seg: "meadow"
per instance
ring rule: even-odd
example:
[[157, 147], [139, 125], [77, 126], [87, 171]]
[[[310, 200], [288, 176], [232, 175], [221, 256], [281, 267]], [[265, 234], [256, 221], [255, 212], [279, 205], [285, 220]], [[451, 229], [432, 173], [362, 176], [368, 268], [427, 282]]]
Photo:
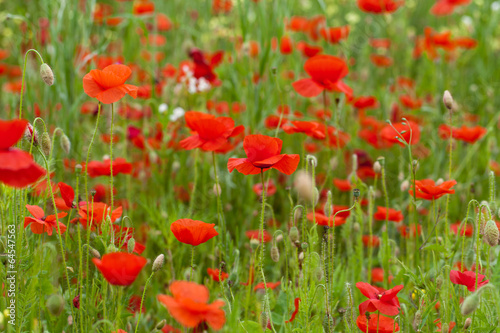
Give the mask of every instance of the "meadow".
[[500, 211], [496, 185], [500, 172], [500, 60], [500, 1], [486, 0], [49, 0], [0, 1], [0, 332], [109, 332], [118, 333], [157, 332], [368, 332], [496, 332], [500, 324], [500, 280], [499, 249]]

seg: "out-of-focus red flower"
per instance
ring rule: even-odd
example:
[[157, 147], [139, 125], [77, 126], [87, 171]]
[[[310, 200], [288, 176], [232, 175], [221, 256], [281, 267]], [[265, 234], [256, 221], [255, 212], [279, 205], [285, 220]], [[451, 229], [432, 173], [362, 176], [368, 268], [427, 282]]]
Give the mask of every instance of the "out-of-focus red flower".
[[323, 38], [327, 41], [332, 44], [338, 44], [341, 40], [345, 39], [349, 36], [350, 30], [350, 28], [347, 24], [346, 26], [336, 27], [325, 27], [320, 29], [320, 33]]
[[303, 133], [312, 138], [321, 140], [325, 138], [325, 130], [324, 125], [313, 121], [291, 121], [290, 123], [282, 126], [283, 130], [288, 134], [297, 133]]
[[[107, 159], [102, 162], [98, 161], [92, 161], [88, 163], [87, 169], [89, 177], [110, 176], [111, 174], [110, 166], [111, 162], [110, 159]], [[120, 174], [132, 174], [132, 164], [128, 162], [123, 158], [116, 158], [113, 162], [113, 176]]]
[[440, 137], [444, 139], [449, 139], [450, 133], [454, 139], [470, 143], [472, 144], [483, 138], [487, 132], [486, 128], [480, 126], [468, 127], [464, 125], [459, 128], [451, 128], [445, 124], [441, 124], [438, 129]]
[[[320, 46], [315, 46], [307, 43], [303, 41], [299, 41], [296, 46], [299, 51], [301, 52], [304, 57], [311, 58], [317, 55], [323, 51], [323, 48]], [[294, 77], [289, 78], [293, 80]]]
[[444, 16], [452, 14], [455, 9], [455, 7], [468, 5], [472, 0], [438, 0], [433, 6], [430, 11], [432, 15], [440, 16]]
[[374, 333], [388, 333], [399, 332], [399, 327], [398, 323], [394, 323], [394, 321], [392, 318], [381, 316], [377, 314], [373, 314], [369, 315], [369, 320], [365, 314], [362, 314], [357, 317], [356, 323], [361, 332]]
[[450, 229], [455, 235], [459, 235], [459, 228], [460, 230], [460, 236], [472, 237], [474, 231], [472, 226], [468, 224], [464, 226], [461, 227], [461, 222], [457, 222], [450, 225]]
[[[271, 179], [265, 184], [266, 192], [266, 197], [269, 196], [271, 196], [275, 194], [277, 189], [272, 179]], [[262, 187], [262, 183], [258, 183], [253, 186], [253, 190], [259, 197], [260, 195], [261, 197], [263, 188]]]
[[263, 289], [268, 288], [273, 290], [280, 286], [281, 282], [280, 281], [276, 282], [267, 282], [264, 288], [264, 282], [261, 282], [257, 284], [254, 288], [254, 291], [256, 291], [260, 289]]
[[123, 286], [127, 286], [133, 283], [147, 262], [145, 258], [132, 254], [119, 252], [105, 254], [101, 259], [93, 258], [92, 261], [108, 282], [113, 285]]
[[145, 15], [150, 14], [154, 12], [155, 8], [154, 2], [147, 0], [140, 0], [134, 2], [133, 10], [133, 14], [136, 15]]
[[397, 143], [401, 146], [405, 146], [404, 142], [405, 143], [411, 145], [417, 144], [420, 139], [420, 130], [419, 125], [411, 121], [406, 121], [405, 124], [401, 123], [397, 123], [389, 124], [383, 127], [380, 134], [381, 138], [389, 144]]
[[[415, 231], [415, 225], [407, 226], [402, 225], [397, 229], [399, 230], [402, 237], [405, 238], [413, 238], [415, 237], [417, 233]], [[418, 236], [422, 235], [421, 234], [421, 229], [422, 231], [421, 225], [418, 225]]]
[[401, 222], [404, 218], [402, 212], [395, 209], [389, 208], [387, 213], [387, 211], [386, 207], [378, 206], [376, 211], [374, 215], [374, 219], [377, 220], [381, 221], [385, 221], [387, 215], [389, 221], [397, 222]]
[[396, 11], [403, 3], [403, 1], [385, 0], [358, 0], [357, 2], [358, 6], [362, 11], [375, 14], [379, 14], [392, 13]]
[[[329, 218], [325, 215], [322, 213], [318, 211], [314, 212], [312, 212], [307, 214], [307, 219], [312, 222], [314, 222], [319, 225], [333, 227], [335, 214], [333, 212], [332, 214]], [[335, 217], [335, 225], [336, 227], [342, 225], [346, 223], [346, 221], [345, 217], [339, 216], [340, 214]]]
[[280, 50], [281, 54], [287, 55], [292, 53], [293, 51], [293, 45], [290, 36], [286, 35], [285, 35], [281, 37], [280, 44]]
[[208, 274], [214, 281], [219, 282], [226, 280], [229, 276], [229, 274], [225, 272], [223, 272], [218, 269], [216, 269], [208, 268], [207, 271]]
[[[439, 319], [434, 320], [434, 322], [436, 325], [438, 329], [437, 328], [436, 332], [442, 332], [442, 329], [441, 318], [437, 318]], [[454, 322], [450, 322], [449, 325], [448, 333], [451, 333], [453, 329], [456, 325], [456, 323]]]
[[391, 57], [383, 55], [373, 54], [369, 56], [371, 57], [370, 58], [371, 62], [378, 67], [389, 67], [393, 64], [393, 60]]
[[333, 182], [334, 186], [339, 190], [343, 192], [346, 192], [351, 191], [352, 187], [352, 186], [349, 180], [346, 180], [335, 178], [334, 177]]
[[255, 239], [261, 242], [263, 241], [265, 243], [269, 242], [272, 240], [272, 236], [268, 231], [264, 230], [263, 235], [264, 237], [262, 238], [262, 234], [261, 234], [260, 230], [250, 230], [245, 232], [246, 237], [250, 239]]

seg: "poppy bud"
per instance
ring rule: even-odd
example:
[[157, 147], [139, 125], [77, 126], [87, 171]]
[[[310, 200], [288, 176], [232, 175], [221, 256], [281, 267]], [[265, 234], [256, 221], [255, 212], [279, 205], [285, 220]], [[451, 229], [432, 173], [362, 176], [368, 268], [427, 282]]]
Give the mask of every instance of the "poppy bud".
[[447, 90], [446, 89], [443, 95], [443, 102], [446, 107], [448, 110], [452, 110], [454, 101], [452, 96], [451, 93]]
[[266, 330], [267, 328], [268, 323], [269, 319], [268, 315], [267, 315], [266, 311], [262, 311], [261, 313], [260, 320], [260, 324], [263, 330]]
[[304, 252], [300, 252], [298, 256], [298, 260], [301, 261], [305, 260], [304, 259]]
[[405, 180], [401, 183], [400, 188], [402, 192], [406, 192], [409, 189], [410, 185], [409, 181], [407, 180]]
[[449, 332], [449, 324], [447, 323], [443, 323], [441, 328], [441, 332]]
[[[419, 327], [422, 321], [422, 315], [420, 310], [418, 310], [415, 314], [414, 320], [413, 322], [413, 326], [416, 331], [418, 331], [418, 327]], [[447, 331], [446, 329], [445, 333]]]
[[444, 181], [443, 178], [439, 178], [435, 183], [438, 187], [439, 186], [442, 184], [443, 184]]
[[71, 147], [71, 143], [67, 135], [66, 134], [62, 134], [60, 141], [61, 147], [66, 154], [69, 154]]
[[379, 161], [375, 161], [373, 165], [373, 171], [378, 174], [381, 172], [381, 163], [380, 165]]
[[470, 327], [472, 323], [472, 319], [470, 317], [466, 319], [464, 325], [464, 330], [466, 330]]
[[81, 164], [77, 164], [75, 167], [75, 171], [78, 173], [80, 173], [82, 169], [83, 168]]
[[54, 75], [52, 69], [45, 63], [43, 63], [40, 68], [40, 73], [42, 78], [45, 83], [49, 86], [53, 85], [54, 81]]
[[360, 230], [360, 224], [356, 222], [356, 223], [353, 224], [353, 231], [355, 232], [359, 232]]
[[91, 255], [95, 258], [100, 259], [101, 257], [100, 252], [95, 249], [89, 246], [89, 251]]
[[436, 280], [436, 287], [439, 291], [441, 289], [443, 282], [443, 277], [440, 275], [439, 275]]
[[45, 131], [42, 135], [41, 142], [41, 147], [44, 154], [44, 155], [48, 156], [50, 155], [51, 147], [51, 140], [49, 134], [46, 132]]
[[303, 242], [301, 245], [302, 249], [304, 249], [304, 250], [308, 248], [309, 244], [307, 242]]
[[275, 241], [278, 243], [282, 241], [283, 239], [283, 238], [282, 234], [278, 234], [280, 235], [276, 236]]
[[297, 228], [297, 227], [294, 226], [290, 228], [289, 235], [291, 241], [295, 243], [295, 242], [299, 240], [299, 232]]
[[38, 134], [37, 130], [33, 127], [31, 123], [28, 123], [28, 124], [24, 133], [24, 138], [30, 145], [33, 139], [33, 145], [38, 145]]
[[67, 319], [68, 325], [69, 326], [73, 325], [73, 319], [72, 315], [69, 315]]
[[152, 266], [153, 272], [157, 272], [158, 271], [163, 267], [165, 260], [164, 256], [165, 255], [161, 254], [157, 256], [157, 257], [154, 261]]
[[294, 186], [300, 198], [310, 202], [313, 198], [314, 193], [313, 192], [313, 181], [311, 176], [306, 171], [302, 170], [299, 171], [295, 173]]
[[358, 169], [358, 156], [357, 154], [353, 154], [352, 157], [352, 173], [355, 174]]
[[274, 245], [271, 249], [271, 257], [274, 262], [278, 262], [279, 260], [280, 255], [279, 252], [278, 248], [275, 246]]
[[294, 210], [294, 219], [296, 225], [297, 223], [297, 222], [302, 216], [302, 210], [300, 207]]
[[157, 330], [161, 330], [166, 324], [166, 320], [164, 319], [162, 320], [156, 325], [155, 329]]
[[465, 316], [470, 314], [476, 310], [479, 305], [480, 299], [479, 294], [478, 292], [474, 292], [474, 293], [468, 296], [463, 302], [461, 308], [461, 314]]
[[106, 252], [107, 253], [113, 253], [118, 251], [117, 247], [113, 244], [111, 244], [107, 247]]
[[413, 160], [412, 163], [413, 170], [415, 171], [419, 169], [419, 164], [418, 160]]
[[213, 192], [216, 196], [220, 196], [221, 192], [221, 188], [219, 184], [214, 184], [213, 188]]
[[64, 308], [64, 300], [62, 296], [58, 294], [55, 294], [50, 296], [47, 300], [46, 305], [48, 310], [51, 314], [55, 316], [59, 316], [62, 312]]
[[312, 167], [315, 168], [317, 165], [318, 164], [317, 159], [314, 155], [307, 155], [306, 157], [307, 161], [309, 161]]
[[129, 239], [129, 240], [127, 244], [127, 249], [128, 253], [133, 253], [133, 252], [135, 248], [135, 243], [136, 243], [134, 238], [133, 238]]
[[492, 220], [488, 220], [484, 228], [484, 233], [483, 240], [488, 244], [491, 246], [495, 246], [498, 245], [499, 231], [497, 227], [495, 222]]
[[257, 249], [259, 245], [259, 240], [254, 238], [250, 240], [250, 245], [252, 249], [253, 250]]
[[359, 198], [360, 194], [360, 190], [356, 188], [357, 189], [353, 189], [353, 194], [354, 198], [357, 198], [355, 199]]

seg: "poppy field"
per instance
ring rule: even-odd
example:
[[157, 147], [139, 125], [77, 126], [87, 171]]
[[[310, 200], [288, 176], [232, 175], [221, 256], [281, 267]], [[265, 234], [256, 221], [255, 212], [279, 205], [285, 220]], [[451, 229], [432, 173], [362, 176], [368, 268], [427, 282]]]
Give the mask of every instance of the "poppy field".
[[115, 333], [176, 332], [353, 332], [376, 333], [401, 332], [496, 332], [500, 324], [500, 269], [499, 261], [500, 215], [496, 185], [500, 172], [500, 2], [491, 0], [77, 0], [33, 0], [0, 2], [0, 332], [111, 332]]

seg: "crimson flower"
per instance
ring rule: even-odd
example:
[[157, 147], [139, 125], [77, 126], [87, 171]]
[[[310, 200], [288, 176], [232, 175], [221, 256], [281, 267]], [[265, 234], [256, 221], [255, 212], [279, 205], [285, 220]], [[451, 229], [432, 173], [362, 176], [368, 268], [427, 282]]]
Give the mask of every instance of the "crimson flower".
[[438, 0], [433, 6], [431, 9], [431, 14], [438, 16], [444, 16], [452, 14], [455, 8], [455, 7], [468, 5], [473, 0]]
[[74, 191], [72, 187], [62, 182], [59, 182], [58, 185], [59, 190], [61, 194], [61, 198], [56, 198], [55, 200], [57, 209], [62, 210], [69, 210], [75, 207], [75, 205], [73, 201], [75, 196], [75, 195]]
[[377, 14], [391, 13], [396, 11], [403, 3], [403, 1], [385, 0], [357, 0], [358, 6], [362, 11]]
[[[93, 161], [89, 162], [87, 168], [89, 177], [110, 176], [111, 174], [110, 166], [111, 160], [106, 158], [103, 162], [97, 161]], [[113, 162], [113, 176], [116, 176], [118, 174], [132, 174], [132, 164], [128, 162], [123, 158], [116, 158]]]
[[315, 97], [325, 90], [330, 91], [335, 91], [344, 93], [350, 97], [352, 94], [352, 89], [341, 80], [348, 74], [349, 70], [345, 61], [337, 57], [329, 55], [316, 55], [316, 56], [309, 58], [304, 65], [304, 70], [309, 74], [311, 78], [302, 79], [295, 82], [292, 85], [296, 92], [305, 97]]
[[[260, 240], [258, 241], [262, 242], [262, 238], [261, 231], [259, 230], [248, 230], [250, 231], [246, 231], [245, 234], [250, 240], [253, 239]], [[263, 241], [266, 243], [271, 241], [272, 240], [272, 236], [268, 231], [264, 230], [263, 235]]]
[[296, 154], [280, 154], [282, 149], [282, 140], [276, 138], [258, 134], [254, 135], [249, 135], [244, 138], [243, 146], [247, 156], [247, 158], [230, 158], [228, 162], [228, 169], [230, 173], [235, 169], [245, 175], [257, 174], [267, 170], [273, 168], [285, 174], [290, 175], [295, 171], [300, 160], [300, 155]]
[[365, 296], [369, 299], [359, 305], [359, 311], [362, 316], [367, 312], [371, 312], [380, 311], [380, 313], [391, 316], [398, 315], [400, 306], [398, 298], [397, 297], [397, 293], [405, 286], [401, 285], [396, 286], [391, 289], [384, 291], [385, 290], [380, 291], [376, 288], [367, 283], [363, 282], [359, 282], [355, 285], [361, 292]]
[[119, 252], [105, 254], [101, 259], [93, 258], [92, 261], [108, 282], [113, 285], [127, 286], [133, 283], [147, 262], [145, 258], [132, 254]]
[[[54, 228], [57, 231], [57, 220], [63, 218], [68, 214], [63, 212], [57, 214], [57, 218], [56, 220], [56, 215], [50, 215], [45, 217], [43, 209], [37, 206], [27, 205], [25, 206], [34, 217], [27, 216], [24, 221], [24, 225], [25, 229], [28, 225], [30, 225], [32, 232], [36, 234], [41, 234], [46, 232], [51, 237]], [[66, 226], [59, 221], [59, 228], [62, 235], [66, 231]]]
[[399, 326], [392, 318], [381, 316], [377, 314], [373, 314], [368, 316], [364, 314], [362, 314], [357, 317], [356, 323], [361, 332], [374, 333], [391, 333], [399, 331]]
[[382, 128], [381, 133], [380, 131], [381, 138], [389, 144], [397, 143], [401, 146], [405, 146], [404, 142], [408, 144], [413, 145], [419, 142], [420, 136], [420, 130], [418, 124], [411, 121], [406, 121], [405, 124], [401, 123], [393, 123], [392, 126], [388, 124]]
[[441, 138], [446, 139], [450, 137], [450, 132], [454, 139], [470, 143], [472, 144], [484, 137], [487, 132], [486, 128], [480, 126], [470, 127], [463, 126], [459, 128], [451, 128], [447, 125], [439, 125], [438, 131], [439, 129], [439, 134]]
[[168, 287], [173, 296], [163, 295], [158, 295], [157, 298], [168, 310], [171, 316], [182, 325], [189, 328], [196, 328], [200, 323], [205, 322], [214, 330], [220, 330], [224, 325], [226, 320], [224, 311], [220, 308], [225, 305], [223, 301], [218, 300], [208, 305], [209, 295], [209, 291], [207, 287], [193, 282], [181, 281], [175, 281]]
[[[388, 220], [390, 221], [397, 222], [401, 222], [404, 218], [402, 212], [395, 209], [389, 208], [388, 211]], [[376, 220], [385, 221], [387, 215], [387, 211], [386, 207], [379, 206], [378, 205], [377, 210], [374, 214], [374, 219]]]
[[124, 83], [131, 75], [132, 71], [129, 67], [121, 64], [114, 64], [104, 68], [103, 70], [94, 69], [84, 76], [83, 81], [83, 89], [87, 95], [98, 100], [104, 104], [110, 104], [118, 101], [127, 94], [135, 98], [137, 97], [138, 87]]
[[[470, 292], [474, 292], [476, 289], [476, 273], [471, 271], [467, 271], [461, 272], [457, 270], [450, 270], [450, 281], [455, 284], [462, 285], [466, 286]], [[487, 277], [484, 275], [477, 273], [478, 281], [478, 289], [487, 284], [488, 284], [489, 280], [483, 280]]]
[[228, 117], [216, 117], [212, 115], [194, 111], [190, 111], [185, 113], [186, 124], [195, 134], [181, 141], [180, 146], [185, 149], [188, 150], [199, 148], [205, 151], [213, 151], [217, 150], [227, 143], [229, 138], [238, 135], [244, 131], [244, 126], [241, 125], [234, 128], [234, 120]]
[[272, 290], [276, 289], [282, 283], [279, 281], [275, 282], [267, 282], [265, 286], [264, 287], [264, 282], [261, 282], [257, 284], [254, 288], [254, 291], [256, 291], [260, 289], [263, 289], [268, 288]]
[[171, 224], [170, 228], [177, 240], [183, 243], [195, 246], [199, 245], [206, 242], [219, 234], [214, 228], [215, 224], [211, 224], [200, 221], [188, 219], [179, 219]]
[[23, 188], [35, 182], [47, 172], [43, 168], [36, 164], [31, 155], [28, 153], [13, 147], [22, 137], [28, 124], [27, 120], [14, 120], [8, 121], [0, 120], [0, 131], [1, 135], [0, 146], [0, 182], [12, 187]]
[[[319, 225], [332, 227], [334, 223], [333, 224], [334, 216], [336, 214], [332, 213], [332, 214], [329, 218], [325, 215], [318, 211], [314, 212], [312, 212], [307, 214], [307, 219], [312, 222], [314, 222]], [[338, 226], [342, 225], [346, 223], [346, 218], [338, 215], [340, 215], [339, 213], [335, 218], [335, 226]]]
[[312, 138], [321, 140], [325, 138], [325, 128], [322, 124], [312, 121], [291, 121], [290, 123], [282, 126], [283, 130], [288, 134], [299, 133], [303, 133]]
[[[449, 180], [444, 182], [439, 185], [435, 184], [434, 180], [428, 179], [421, 180], [415, 180], [415, 191], [416, 197], [426, 200], [435, 200], [441, 197], [446, 194], [454, 194], [455, 190], [451, 188], [458, 183], [454, 180]], [[413, 187], [409, 191], [409, 195], [413, 195]]]
[[229, 276], [229, 274], [225, 272], [223, 272], [218, 269], [207, 268], [207, 272], [208, 274], [214, 281], [219, 282], [226, 280]]

